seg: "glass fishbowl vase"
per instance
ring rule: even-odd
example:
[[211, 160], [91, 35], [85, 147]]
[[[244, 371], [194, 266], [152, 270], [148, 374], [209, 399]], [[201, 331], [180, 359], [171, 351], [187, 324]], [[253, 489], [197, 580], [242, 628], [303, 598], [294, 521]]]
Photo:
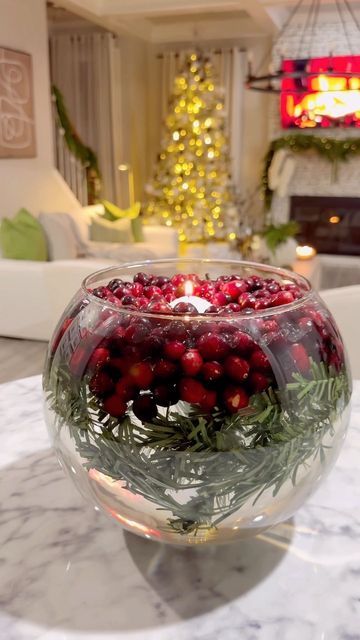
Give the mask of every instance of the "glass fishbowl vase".
[[128, 530], [148, 538], [180, 545], [229, 541], [256, 534], [290, 517], [319, 485], [337, 459], [348, 424], [351, 380], [341, 337], [330, 312], [305, 279], [291, 272], [254, 263], [210, 260], [179, 260], [156, 261], [110, 268], [89, 276], [64, 312], [50, 343], [43, 378], [46, 419], [53, 446], [60, 462], [84, 497]]

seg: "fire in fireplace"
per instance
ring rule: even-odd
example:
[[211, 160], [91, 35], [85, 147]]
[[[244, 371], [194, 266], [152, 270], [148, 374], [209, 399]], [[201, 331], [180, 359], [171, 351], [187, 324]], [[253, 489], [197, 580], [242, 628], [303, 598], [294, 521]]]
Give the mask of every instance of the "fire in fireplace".
[[315, 247], [318, 253], [352, 255], [360, 255], [360, 198], [339, 197], [291, 196], [290, 218], [297, 221], [300, 227], [298, 239], [301, 244], [307, 244]]

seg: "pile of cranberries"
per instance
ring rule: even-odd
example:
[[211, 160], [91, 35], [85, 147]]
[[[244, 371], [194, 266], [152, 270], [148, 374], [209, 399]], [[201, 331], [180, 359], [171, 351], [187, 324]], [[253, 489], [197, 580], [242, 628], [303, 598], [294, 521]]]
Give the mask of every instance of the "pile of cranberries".
[[[218, 410], [232, 415], [248, 406], [250, 397], [269, 388], [292, 381], [294, 373], [310, 376], [311, 360], [325, 363], [339, 369], [344, 361], [339, 335], [331, 320], [308, 300], [297, 306], [286, 307], [279, 313], [257, 315], [252, 311], [285, 305], [303, 297], [304, 293], [296, 284], [281, 284], [272, 279], [263, 279], [255, 275], [244, 279], [238, 276], [221, 276], [215, 280], [201, 279], [197, 275], [153, 276], [139, 272], [130, 283], [115, 279], [91, 292], [94, 296], [113, 303], [119, 310], [107, 305], [99, 306], [99, 323], [82, 338], [70, 356], [70, 368], [74, 377], [85, 378], [90, 391], [97, 399], [103, 412], [120, 420], [130, 409], [140, 421], [149, 422], [155, 418], [160, 407], [170, 407], [181, 401], [188, 403], [200, 413], [209, 414]], [[186, 293], [185, 284], [191, 281], [192, 295], [204, 298], [212, 304], [202, 316], [188, 303], [169, 304]], [[79, 311], [79, 307], [71, 316], [66, 318], [54, 342], [56, 349]], [[132, 311], [141, 310], [143, 315]]]
[[191, 295], [206, 299], [210, 304], [205, 314], [231, 314], [244, 312], [248, 309], [261, 310], [290, 303], [303, 296], [303, 291], [294, 283], [282, 284], [271, 278], [265, 279], [255, 275], [246, 278], [235, 275], [226, 275], [220, 276], [215, 280], [209, 278], [201, 279], [197, 274], [177, 274], [171, 277], [150, 275], [145, 273], [139, 273], [134, 276], [133, 282], [126, 282], [117, 278], [110, 281], [107, 286], [103, 286], [96, 288], [92, 291], [93, 295], [109, 301], [117, 306], [143, 310], [144, 312], [168, 314], [198, 314], [197, 309], [191, 304], [181, 301], [173, 307], [169, 304], [189, 293], [190, 284]]

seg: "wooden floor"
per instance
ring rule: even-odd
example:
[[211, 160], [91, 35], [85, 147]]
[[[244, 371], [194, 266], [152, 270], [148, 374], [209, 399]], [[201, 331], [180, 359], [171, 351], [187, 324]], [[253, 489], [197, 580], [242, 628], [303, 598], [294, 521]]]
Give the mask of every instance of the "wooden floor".
[[46, 342], [31, 341], [6, 338], [0, 338], [0, 383], [7, 382], [13, 380], [30, 376], [42, 373], [46, 350], [47, 346]]

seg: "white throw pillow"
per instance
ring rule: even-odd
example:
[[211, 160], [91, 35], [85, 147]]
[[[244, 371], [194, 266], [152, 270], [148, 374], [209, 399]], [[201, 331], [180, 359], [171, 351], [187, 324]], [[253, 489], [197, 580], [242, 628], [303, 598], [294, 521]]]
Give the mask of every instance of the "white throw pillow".
[[77, 258], [79, 254], [79, 248], [78, 243], [74, 229], [74, 223], [70, 215], [63, 213], [40, 213], [39, 217], [39, 221], [44, 229], [47, 240], [49, 257], [50, 260], [60, 260]]
[[101, 204], [91, 205], [83, 207], [79, 207], [69, 212], [75, 224], [75, 231], [80, 249], [86, 253], [86, 248], [90, 238], [90, 228], [92, 219], [104, 213], [104, 206]]

